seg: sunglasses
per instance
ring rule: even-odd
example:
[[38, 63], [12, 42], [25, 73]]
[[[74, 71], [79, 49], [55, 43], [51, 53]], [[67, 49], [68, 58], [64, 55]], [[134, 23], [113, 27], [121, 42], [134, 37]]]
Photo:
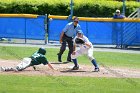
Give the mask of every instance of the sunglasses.
[[117, 12], [115, 13], [119, 13], [121, 12]]
[[73, 21], [77, 23], [79, 22], [77, 21]]

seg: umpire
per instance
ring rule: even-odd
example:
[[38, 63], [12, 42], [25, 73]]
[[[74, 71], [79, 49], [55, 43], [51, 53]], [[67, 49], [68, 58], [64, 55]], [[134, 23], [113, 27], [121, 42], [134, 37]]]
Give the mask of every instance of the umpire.
[[76, 34], [77, 30], [80, 30], [81, 28], [79, 24], [78, 25], [79, 20], [78, 17], [74, 17], [73, 22], [68, 23], [62, 31], [60, 37], [60, 41], [61, 45], [59, 53], [57, 54], [58, 56], [58, 61], [61, 62], [62, 62], [61, 58], [64, 51], [65, 51], [66, 47], [66, 43], [68, 43], [68, 46], [69, 50], [67, 58], [67, 62], [71, 62], [71, 55], [73, 51], [73, 39], [72, 41], [73, 38]]

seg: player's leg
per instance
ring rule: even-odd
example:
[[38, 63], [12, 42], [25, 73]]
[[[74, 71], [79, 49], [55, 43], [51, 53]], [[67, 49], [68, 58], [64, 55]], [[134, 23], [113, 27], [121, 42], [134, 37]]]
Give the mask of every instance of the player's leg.
[[94, 71], [97, 72], [99, 71], [99, 68], [95, 58], [93, 56], [93, 48], [91, 48], [87, 51], [87, 55], [89, 59], [94, 66], [95, 67]]
[[17, 70], [13, 67], [0, 67], [0, 71], [15, 71]]
[[25, 69], [30, 66], [31, 62], [32, 59], [30, 58], [22, 58], [24, 59], [20, 62], [22, 63], [20, 63], [14, 68], [18, 71], [21, 71]]
[[72, 38], [68, 38], [67, 43], [68, 41], [68, 46], [69, 50], [67, 58], [67, 61], [71, 62], [71, 55], [73, 51], [73, 43]]
[[74, 64], [74, 66], [72, 70], [78, 70], [79, 68], [78, 62], [77, 61], [77, 57], [81, 55], [82, 55], [82, 51], [81, 50], [77, 50], [75, 53], [71, 54], [71, 57]]
[[57, 54], [58, 56], [58, 61], [61, 62], [62, 62], [61, 58], [64, 51], [65, 51], [66, 47], [66, 42], [64, 38], [62, 44], [63, 45], [61, 45], [59, 53]]

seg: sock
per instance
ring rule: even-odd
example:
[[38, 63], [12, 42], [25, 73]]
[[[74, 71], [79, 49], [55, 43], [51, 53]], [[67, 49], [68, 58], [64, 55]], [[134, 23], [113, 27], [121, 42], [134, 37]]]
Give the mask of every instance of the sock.
[[95, 67], [96, 68], [98, 68], [98, 66], [95, 59], [94, 59], [91, 61], [92, 63]]
[[75, 66], [77, 67], [78, 66], [77, 61], [77, 59], [72, 59], [74, 63]]

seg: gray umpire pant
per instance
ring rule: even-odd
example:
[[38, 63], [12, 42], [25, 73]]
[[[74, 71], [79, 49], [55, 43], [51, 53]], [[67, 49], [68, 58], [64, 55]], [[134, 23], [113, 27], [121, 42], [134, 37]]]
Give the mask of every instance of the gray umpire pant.
[[68, 51], [67, 61], [71, 61], [71, 55], [73, 51], [73, 40], [72, 39], [74, 38], [70, 37], [69, 37], [64, 34], [62, 40], [63, 43], [62, 44], [60, 48], [60, 50], [58, 54], [60, 60], [63, 53], [66, 49], [66, 43], [68, 43], [69, 53]]

